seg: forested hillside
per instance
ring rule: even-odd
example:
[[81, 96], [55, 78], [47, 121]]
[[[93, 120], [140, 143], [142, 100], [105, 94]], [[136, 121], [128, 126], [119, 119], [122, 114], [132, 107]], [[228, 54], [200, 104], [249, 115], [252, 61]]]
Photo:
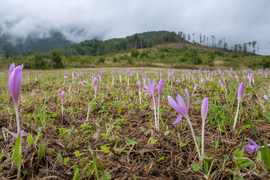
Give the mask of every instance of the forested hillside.
[[26, 39], [25, 40], [18, 38], [12, 37], [12, 36], [8, 34], [4, 34], [0, 35], [0, 42], [1, 40], [0, 47], [0, 54], [5, 54], [6, 59], [10, 56], [15, 55], [19, 55], [28, 54], [31, 52], [37, 52], [37, 51], [49, 53], [52, 47], [57, 48], [63, 48], [72, 45], [73, 43], [65, 38], [62, 33], [61, 33], [57, 31], [51, 31], [48, 37], [40, 38], [36, 37], [34, 34], [28, 35]]

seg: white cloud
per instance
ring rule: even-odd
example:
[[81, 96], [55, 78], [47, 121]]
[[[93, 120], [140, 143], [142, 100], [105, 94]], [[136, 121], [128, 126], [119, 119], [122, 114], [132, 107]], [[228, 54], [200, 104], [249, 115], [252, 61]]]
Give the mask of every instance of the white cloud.
[[180, 0], [93, 0], [59, 0], [55, 1], [49, 0], [5, 0], [0, 7], [0, 21], [1, 31], [4, 33], [8, 32], [19, 37], [25, 37], [32, 32], [39, 33], [41, 37], [46, 36], [51, 29], [55, 29], [59, 30], [66, 36], [73, 41], [78, 42], [95, 37], [99, 37], [103, 39], [128, 36], [138, 32], [163, 30], [176, 31], [182, 31], [187, 34], [195, 33], [196, 41], [199, 41], [199, 34], [206, 35], [210, 39], [211, 35], [216, 35], [216, 42], [221, 38], [225, 37], [229, 45], [237, 44], [256, 40], [260, 46], [260, 53], [266, 54], [270, 54], [270, 49], [269, 44], [270, 38], [268, 32], [270, 28], [269, 20], [270, 18], [270, 3], [266, 0], [260, 0], [256, 1], [248, 0], [229, 0], [225, 1], [217, 0], [192, 0], [188, 1]]

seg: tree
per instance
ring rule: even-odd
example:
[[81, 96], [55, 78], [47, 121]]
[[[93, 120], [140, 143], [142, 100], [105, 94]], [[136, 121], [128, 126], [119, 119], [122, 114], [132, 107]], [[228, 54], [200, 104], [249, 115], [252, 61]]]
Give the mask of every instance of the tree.
[[193, 43], [195, 43], [195, 33], [193, 33]]
[[188, 40], [190, 43], [190, 34], [188, 34]]
[[248, 42], [249, 48], [249, 52], [250, 50], [251, 42]]
[[45, 63], [44, 58], [44, 54], [40, 52], [36, 52], [34, 56], [34, 59], [32, 61], [32, 68], [37, 69], [45, 69], [46, 64]]
[[211, 35], [212, 41], [212, 47], [216, 46], [215, 45], [215, 36], [213, 35]]
[[255, 48], [257, 41], [252, 41], [252, 46], [254, 50], [253, 49], [253, 53], [255, 53]]
[[54, 68], [63, 68], [62, 57], [61, 58], [62, 53], [60, 52], [61, 51], [53, 48], [52, 48], [50, 53], [51, 53], [52, 64]]
[[200, 40], [200, 44], [202, 44], [202, 37], [201, 32], [199, 36]]

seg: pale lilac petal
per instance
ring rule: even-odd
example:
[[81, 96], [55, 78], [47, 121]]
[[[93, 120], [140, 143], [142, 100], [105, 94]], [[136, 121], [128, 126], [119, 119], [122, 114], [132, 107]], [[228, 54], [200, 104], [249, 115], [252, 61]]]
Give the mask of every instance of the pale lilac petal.
[[252, 139], [248, 138], [245, 139], [247, 140], [253, 144], [253, 145], [257, 145], [258, 146]]
[[144, 88], [148, 90], [148, 86], [144, 84], [144, 86], [143, 84]]
[[187, 111], [185, 103], [181, 95], [178, 94], [177, 97], [178, 105], [180, 108], [180, 114], [183, 114], [185, 116], [187, 113]]
[[168, 101], [169, 103], [172, 107], [173, 108], [179, 113], [182, 114], [181, 111], [181, 110], [179, 106], [174, 99], [170, 96], [168, 96]]
[[179, 115], [173, 124], [174, 125], [180, 122], [183, 116], [181, 114], [180, 117]]
[[209, 98], [205, 97], [202, 103], [201, 108], [201, 112], [202, 120], [204, 121], [206, 119], [208, 110], [208, 99]]

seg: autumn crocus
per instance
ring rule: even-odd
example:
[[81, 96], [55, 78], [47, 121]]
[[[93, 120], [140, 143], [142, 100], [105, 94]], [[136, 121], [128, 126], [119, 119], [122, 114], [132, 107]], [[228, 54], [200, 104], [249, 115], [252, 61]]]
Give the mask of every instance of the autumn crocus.
[[192, 96], [193, 96], [195, 91], [198, 86], [198, 84], [195, 84], [194, 87], [194, 91], [193, 89]]
[[154, 92], [157, 88], [159, 86], [155, 87], [155, 80], [154, 78], [152, 84], [149, 78], [148, 81], [148, 86], [144, 84], [144, 86], [146, 90], [145, 92], [147, 92], [151, 93], [152, 97], [153, 105], [154, 108], [155, 122], [156, 129], [159, 130], [159, 129], [156, 117], [156, 110], [155, 103]]
[[121, 71], [119, 71], [119, 75], [120, 83], [122, 82], [121, 73]]
[[97, 86], [98, 80], [97, 76], [96, 78], [95, 76], [93, 79], [93, 82], [95, 86], [95, 97], [96, 99], [97, 90], [98, 84]]
[[64, 84], [65, 82], [65, 81], [67, 78], [68, 77], [64, 75]]
[[207, 116], [208, 108], [208, 99], [209, 98], [205, 97], [202, 103], [201, 108], [202, 125], [202, 144], [201, 148], [202, 147], [201, 152], [202, 156], [204, 153], [204, 131], [205, 121]]
[[[266, 100], [268, 100], [268, 98], [266, 94], [262, 97]], [[269, 96], [270, 98], [270, 95]]]
[[59, 98], [60, 96], [62, 103], [61, 112], [62, 110], [62, 123], [63, 121], [63, 101], [65, 96], [65, 92], [63, 90], [60, 95], [60, 88], [58, 91]]
[[99, 76], [99, 81], [101, 81], [102, 74], [99, 70], [98, 74]]
[[241, 99], [243, 95], [244, 86], [243, 82], [241, 82], [238, 88], [238, 102], [237, 109], [235, 117], [233, 126], [233, 130], [235, 130], [237, 119], [238, 115], [239, 107], [241, 100]]
[[[2, 129], [3, 133], [3, 135], [5, 142], [7, 142], [6, 135], [5, 137], [5, 132], [3, 131], [6, 131], [16, 139], [17, 139], [18, 133], [13, 133], [8, 130], [7, 129], [3, 127]], [[21, 139], [22, 142], [22, 137], [25, 136], [27, 136], [27, 134], [24, 130], [20, 131]]]
[[[245, 139], [249, 141], [253, 144], [251, 145], [252, 144], [246, 145], [246, 147], [245, 148], [248, 153], [252, 153], [257, 152], [260, 148], [261, 147], [252, 140], [252, 139], [247, 138]], [[263, 145], [262, 148], [264, 147]]]
[[141, 81], [138, 81], [139, 95], [140, 105], [141, 103]]
[[159, 120], [160, 114], [159, 116], [160, 112], [160, 99], [162, 92], [164, 81], [163, 83], [163, 78], [161, 78], [158, 85], [158, 113], [157, 126], [159, 130]]
[[181, 95], [178, 94], [177, 97], [178, 104], [171, 96], [168, 96], [168, 100], [170, 105], [180, 114], [177, 118], [175, 122], [172, 124], [176, 124], [181, 121], [182, 117], [184, 116], [187, 120], [191, 131], [196, 148], [197, 151], [199, 156], [199, 160], [201, 161], [202, 159], [198, 146], [196, 140], [194, 131], [188, 114], [189, 104], [189, 94], [187, 89], [185, 89], [185, 90], [187, 97], [187, 107]]
[[[15, 68], [15, 64], [13, 62], [10, 66], [9, 71], [9, 76], [8, 83], [11, 96], [13, 100], [14, 105], [16, 114], [17, 130], [18, 135], [20, 132], [20, 126], [18, 108], [19, 94], [21, 89], [22, 75], [23, 64]], [[19, 162], [17, 178], [21, 177], [20, 176], [21, 164], [21, 160], [20, 158]], [[21, 143], [19, 149], [19, 154], [21, 154]]]

